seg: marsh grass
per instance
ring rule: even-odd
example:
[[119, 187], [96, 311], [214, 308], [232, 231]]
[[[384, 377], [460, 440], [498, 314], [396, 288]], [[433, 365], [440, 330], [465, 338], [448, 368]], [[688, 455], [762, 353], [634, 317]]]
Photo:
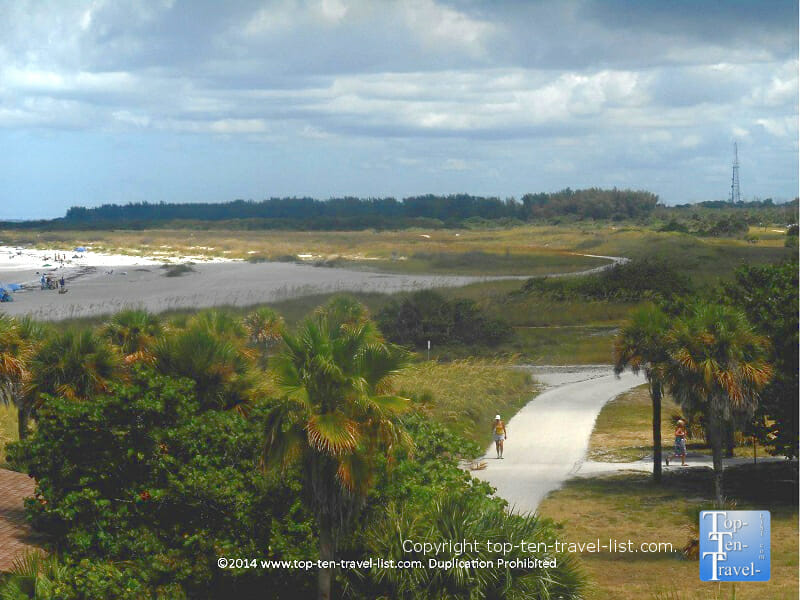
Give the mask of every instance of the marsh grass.
[[415, 398], [422, 403], [423, 410], [429, 411], [431, 417], [483, 446], [491, 441], [491, 425], [495, 414], [499, 413], [508, 419], [534, 397], [537, 388], [529, 373], [513, 367], [513, 359], [484, 359], [470, 358], [444, 363], [433, 361], [423, 361], [415, 364], [398, 376], [396, 383], [400, 393]]

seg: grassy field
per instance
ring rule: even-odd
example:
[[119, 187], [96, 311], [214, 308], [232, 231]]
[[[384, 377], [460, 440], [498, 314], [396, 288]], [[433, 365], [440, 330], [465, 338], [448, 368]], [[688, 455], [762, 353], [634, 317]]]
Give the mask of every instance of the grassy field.
[[[652, 410], [648, 387], [644, 385], [623, 394], [605, 405], [596, 422], [589, 444], [589, 459], [608, 462], [629, 462], [652, 456]], [[682, 415], [681, 408], [667, 395], [662, 400], [662, 450], [671, 454], [674, 438], [673, 417]], [[710, 454], [711, 450], [700, 436], [687, 440], [687, 454]], [[739, 436], [737, 440], [739, 444], [734, 449], [734, 455], [749, 458], [753, 456], [753, 449], [750, 440]], [[761, 447], [757, 447], [757, 456], [765, 456], [766, 452]]]
[[537, 274], [572, 271], [601, 264], [601, 260], [578, 255], [592, 254], [634, 257], [654, 256], [674, 260], [679, 257], [682, 264], [699, 281], [710, 283], [728, 275], [741, 261], [762, 262], [778, 260], [794, 251], [783, 247], [781, 235], [760, 227], [752, 231], [759, 238], [755, 243], [729, 238], [701, 238], [687, 234], [656, 232], [646, 226], [581, 222], [561, 225], [531, 225], [502, 229], [470, 230], [427, 230], [328, 232], [207, 230], [81, 231], [40, 232], [30, 231], [0, 231], [3, 244], [30, 244], [38, 247], [91, 246], [94, 250], [152, 256], [204, 255], [251, 259], [292, 260], [301, 255], [312, 261], [331, 261], [335, 264], [412, 272], [490, 274], [508, 273]]
[[[581, 554], [581, 560], [590, 578], [591, 585], [587, 600], [735, 600], [795, 600], [798, 592], [798, 520], [795, 473], [794, 485], [777, 493], [770, 482], [785, 476], [776, 471], [792, 467], [783, 463], [757, 465], [761, 473], [754, 473], [751, 464], [726, 471], [726, 482], [730, 487], [729, 497], [736, 499], [737, 509], [769, 509], [771, 513], [771, 581], [762, 583], [716, 584], [699, 581], [698, 562], [685, 559], [680, 552], [690, 539], [694, 512], [698, 507], [711, 508], [712, 484], [710, 469], [693, 469], [666, 473], [662, 485], [653, 484], [649, 475], [640, 473], [620, 474], [607, 477], [571, 480], [561, 489], [550, 494], [539, 508], [539, 513], [563, 523], [562, 540], [579, 542], [614, 539], [621, 541], [672, 543], [673, 552], [625, 554], [604, 552]], [[760, 489], [766, 493], [754, 497], [751, 493]]]
[[[583, 553], [581, 559], [592, 581], [589, 600], [644, 599], [662, 600], [795, 599], [798, 591], [797, 492], [796, 463], [761, 463], [728, 468], [725, 472], [726, 495], [741, 509], [770, 509], [772, 516], [772, 577], [770, 582], [742, 584], [717, 586], [699, 581], [698, 563], [684, 558], [680, 552], [690, 538], [694, 510], [711, 507], [713, 492], [711, 469], [677, 469], [664, 472], [662, 484], [654, 484], [649, 473], [623, 473], [602, 477], [572, 479], [561, 489], [551, 493], [539, 507], [539, 513], [563, 523], [563, 539], [570, 541], [604, 540], [609, 539], [671, 543], [675, 551], [656, 554]], [[640, 386], [607, 404], [599, 415], [590, 441], [589, 458], [613, 462], [636, 460], [652, 454], [651, 405], [647, 386]], [[669, 419], [681, 410], [668, 396], [662, 403], [662, 433], [666, 450], [671, 447], [673, 429]], [[688, 442], [690, 453], [709, 453], [703, 442]], [[736, 452], [751, 456], [752, 448], [743, 446]]]
[[425, 400], [423, 409], [429, 411], [431, 417], [476, 442], [488, 445], [491, 440], [491, 425], [495, 414], [499, 413], [508, 419], [530, 400], [536, 392], [535, 384], [528, 373], [512, 367], [512, 362], [504, 360], [486, 360], [473, 358], [445, 363], [426, 361], [418, 363], [397, 378], [397, 386], [401, 394]]

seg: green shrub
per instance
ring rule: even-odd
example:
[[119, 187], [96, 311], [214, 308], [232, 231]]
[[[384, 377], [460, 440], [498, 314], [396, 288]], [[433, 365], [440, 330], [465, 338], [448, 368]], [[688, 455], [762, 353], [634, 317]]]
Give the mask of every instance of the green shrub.
[[[389, 560], [422, 560], [423, 569], [384, 569], [377, 565], [368, 571], [348, 572], [344, 578], [349, 594], [358, 599], [389, 598], [404, 600], [427, 600], [431, 598], [495, 598], [500, 599], [581, 598], [585, 580], [574, 558], [562, 552], [520, 552], [519, 541], [543, 542], [553, 548], [557, 527], [552, 521], [534, 516], [508, 514], [505, 500], [492, 496], [493, 490], [487, 483], [474, 479], [458, 465], [460, 457], [475, 455], [479, 447], [450, 432], [435, 422], [415, 414], [404, 422], [415, 443], [416, 451], [411, 457], [396, 457], [396, 464], [377, 485], [370, 499], [370, 509], [351, 558], [379, 557]], [[444, 559], [485, 560], [531, 558], [557, 558], [557, 567], [508, 569], [499, 565], [473, 569], [449, 568], [428, 568], [428, 558]], [[460, 555], [451, 549], [427, 555], [404, 551], [402, 540], [438, 543], [449, 540], [479, 540], [484, 546]], [[486, 540], [515, 543], [518, 547], [507, 555], [488, 552], [485, 547]]]
[[196, 272], [191, 263], [184, 263], [175, 265], [165, 264], [161, 268], [165, 270], [164, 276], [168, 277], [177, 277], [185, 275], [191, 273]]
[[592, 300], [637, 301], [645, 299], [655, 299], [670, 298], [687, 294], [691, 289], [689, 279], [666, 261], [655, 259], [642, 259], [617, 264], [599, 273], [581, 277], [543, 278], [534, 278], [526, 281], [520, 293], [538, 294], [551, 299], [560, 300], [587, 299]]
[[[224, 570], [217, 567], [217, 557], [306, 558], [317, 556], [311, 520], [300, 502], [295, 478], [266, 478], [259, 468], [265, 407], [256, 404], [248, 419], [233, 411], [204, 410], [189, 381], [163, 378], [139, 367], [128, 384], [115, 385], [110, 394], [82, 402], [52, 396], [39, 413], [36, 431], [28, 440], [10, 445], [8, 458], [37, 479], [36, 497], [27, 501], [26, 508], [35, 530], [49, 534], [53, 547], [72, 565], [88, 560], [86, 577], [96, 569], [88, 564], [121, 561], [133, 565], [118, 576], [135, 579], [150, 595], [163, 588], [179, 590], [191, 597], [249, 597], [268, 585], [279, 598], [285, 590], [289, 598], [311, 589], [313, 573], [293, 570]], [[76, 593], [75, 597], [113, 597]]]
[[511, 334], [511, 328], [507, 323], [487, 316], [474, 301], [466, 299], [448, 300], [436, 292], [424, 290], [391, 302], [377, 314], [377, 320], [381, 329], [388, 339], [396, 343], [414, 346], [420, 348], [425, 346], [429, 340], [436, 345], [469, 344], [495, 345], [509, 338]]

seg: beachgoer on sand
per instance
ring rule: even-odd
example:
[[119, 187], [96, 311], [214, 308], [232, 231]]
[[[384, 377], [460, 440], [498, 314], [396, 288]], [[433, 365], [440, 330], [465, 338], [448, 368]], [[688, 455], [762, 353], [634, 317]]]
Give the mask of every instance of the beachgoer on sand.
[[493, 427], [493, 437], [495, 444], [498, 459], [503, 459], [504, 442], [507, 437], [507, 433], [505, 425], [500, 416], [501, 415], [496, 415]]
[[[674, 435], [675, 435], [675, 439], [673, 453], [673, 458], [681, 457], [681, 466], [686, 466], [686, 438], [687, 434], [686, 427], [686, 422], [682, 419], [678, 419]], [[666, 465], [669, 466], [669, 455], [666, 458]]]

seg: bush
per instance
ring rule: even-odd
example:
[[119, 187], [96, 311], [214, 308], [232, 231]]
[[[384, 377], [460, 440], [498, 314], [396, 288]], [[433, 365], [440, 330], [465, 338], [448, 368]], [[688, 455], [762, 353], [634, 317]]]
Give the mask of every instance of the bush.
[[415, 293], [400, 300], [394, 300], [381, 310], [377, 317], [380, 328], [387, 338], [393, 342], [422, 348], [430, 341], [438, 345], [459, 344], [474, 344], [495, 345], [509, 338], [511, 334], [511, 328], [507, 323], [489, 317], [479, 309], [475, 302], [465, 299], [449, 301], [436, 292], [427, 290]]
[[248, 420], [234, 411], [203, 410], [190, 382], [163, 377], [139, 368], [128, 385], [115, 385], [111, 393], [82, 403], [53, 396], [42, 406], [35, 433], [28, 440], [10, 445], [9, 458], [17, 467], [24, 467], [37, 480], [36, 497], [27, 501], [26, 508], [35, 529], [50, 535], [54, 547], [69, 563], [122, 561], [135, 567], [120, 572], [120, 578], [135, 577], [151, 594], [164, 587], [181, 591], [190, 597], [253, 597], [267, 585], [279, 596], [295, 597], [312, 588], [313, 572], [289, 570], [222, 570], [216, 565], [217, 557], [307, 558], [317, 556], [312, 522], [299, 500], [298, 486], [293, 478], [266, 479], [258, 467], [262, 441], [264, 407], [255, 406]]
[[[388, 598], [407, 600], [426, 600], [430, 598], [457, 598], [538, 599], [543, 597], [573, 599], [581, 598], [585, 580], [573, 557], [564, 553], [546, 552], [521, 553], [519, 546], [509, 555], [492, 554], [484, 547], [460, 554], [449, 548], [429, 555], [404, 551], [402, 540], [437, 543], [449, 540], [470, 540], [502, 542], [546, 542], [552, 549], [556, 536], [556, 526], [552, 521], [534, 516], [508, 514], [505, 500], [492, 496], [493, 490], [489, 484], [475, 479], [457, 465], [461, 456], [473, 456], [479, 448], [447, 430], [436, 422], [414, 415], [404, 422], [418, 449], [412, 457], [397, 457], [394, 469], [384, 474], [370, 498], [367, 516], [351, 557], [359, 560], [377, 556], [389, 560], [421, 560], [425, 566], [421, 569], [383, 569], [377, 566], [366, 572], [350, 572], [346, 574], [346, 584], [351, 596], [361, 599]], [[502, 557], [511, 560], [529, 557], [545, 559], [557, 558], [557, 568], [507, 568], [499, 566], [473, 569], [427, 569], [429, 557], [441, 560], [464, 559], [495, 560]]]
[[666, 261], [654, 259], [642, 259], [617, 264], [597, 274], [580, 277], [546, 278], [534, 278], [526, 281], [520, 293], [536, 293], [555, 300], [587, 299], [592, 300], [609, 300], [635, 302], [645, 299], [666, 299], [687, 294], [691, 289], [688, 277], [679, 272]]
[[164, 276], [169, 277], [177, 277], [192, 273], [196, 271], [190, 263], [185, 263], [181, 264], [174, 265], [166, 264], [160, 267], [165, 270]]

